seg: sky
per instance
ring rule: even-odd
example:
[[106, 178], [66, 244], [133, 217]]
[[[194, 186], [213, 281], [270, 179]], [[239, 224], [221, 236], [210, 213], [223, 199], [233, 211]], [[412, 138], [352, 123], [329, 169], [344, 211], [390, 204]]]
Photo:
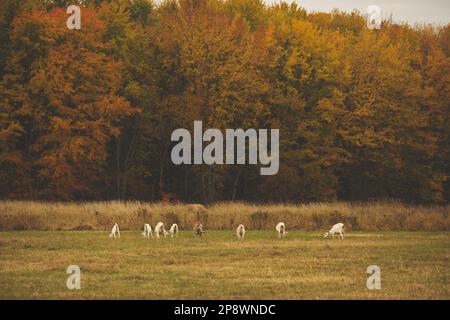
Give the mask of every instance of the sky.
[[[446, 24], [450, 22], [450, 0], [283, 0], [288, 3], [295, 2], [308, 11], [315, 11], [328, 12], [335, 8], [350, 12], [354, 9], [358, 9], [365, 15], [368, 5], [376, 5], [380, 7], [382, 12], [383, 17], [393, 14], [393, 20], [397, 22], [405, 21], [410, 24], [421, 23], [429, 23]], [[281, 2], [279, 0], [265, 0], [268, 4]]]

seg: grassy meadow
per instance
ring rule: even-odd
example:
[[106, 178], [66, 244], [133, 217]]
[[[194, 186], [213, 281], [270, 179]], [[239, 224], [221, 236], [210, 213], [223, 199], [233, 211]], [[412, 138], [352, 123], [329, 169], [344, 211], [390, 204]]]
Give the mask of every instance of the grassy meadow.
[[260, 205], [236, 202], [226, 202], [204, 207], [200, 205], [168, 204], [160, 203], [105, 201], [107, 202], [43, 202], [21, 201], [0, 201], [0, 231], [20, 231], [29, 230], [52, 231], [87, 230], [109, 230], [116, 221], [122, 230], [135, 230], [142, 229], [144, 223], [149, 223], [153, 226], [160, 221], [168, 225], [176, 222], [182, 229], [190, 230], [195, 222], [200, 221], [205, 225], [206, 229], [223, 230], [235, 229], [241, 222], [250, 230], [273, 230], [278, 221], [284, 221], [289, 230], [326, 231], [336, 222], [343, 222], [348, 230], [383, 231], [450, 231], [450, 206], [416, 206], [403, 204], [399, 202], [383, 202], [353, 203], [343, 202], [300, 204], [272, 204]]
[[[445, 232], [351, 232], [345, 240], [326, 240], [317, 232], [290, 231], [287, 239], [279, 240], [273, 231], [248, 231], [245, 241], [238, 241], [230, 231], [208, 231], [204, 239], [196, 238], [190, 230], [181, 232], [178, 239], [142, 239], [139, 232], [125, 231], [120, 239], [110, 239], [107, 232], [95, 231], [61, 231], [45, 232], [0, 232], [0, 299], [114, 299], [118, 298], [161, 299], [449, 299], [449, 265], [450, 234]], [[68, 290], [66, 286], [66, 267], [76, 263], [81, 269], [81, 290]], [[366, 288], [367, 267], [374, 264], [381, 268], [381, 290], [370, 290]]]
[[[450, 299], [449, 283], [450, 265], [449, 260], [450, 246], [449, 207], [441, 206], [429, 207], [409, 206], [395, 202], [310, 204], [306, 205], [259, 205], [240, 203], [221, 203], [206, 208], [200, 205], [158, 204], [127, 202], [49, 203], [44, 202], [0, 201], [0, 299], [114, 299], [118, 298], [167, 299]], [[181, 231], [178, 238], [144, 240], [141, 236], [143, 222], [153, 225], [162, 220], [167, 225], [178, 223]], [[81, 270], [81, 290], [66, 289], [66, 270], [69, 265], [78, 265]], [[378, 265], [381, 269], [381, 290], [369, 290], [366, 286], [368, 265]], [[323, 239], [323, 233], [338, 221], [345, 222], [348, 236], [343, 240]], [[278, 240], [274, 227], [277, 221], [285, 221], [289, 233], [286, 239]], [[202, 239], [194, 236], [191, 225], [196, 221], [202, 221], [206, 227], [206, 235]], [[247, 226], [246, 238], [242, 241], [237, 240], [232, 231], [240, 222]], [[113, 222], [119, 222], [123, 236], [119, 239], [110, 239], [108, 235]]]

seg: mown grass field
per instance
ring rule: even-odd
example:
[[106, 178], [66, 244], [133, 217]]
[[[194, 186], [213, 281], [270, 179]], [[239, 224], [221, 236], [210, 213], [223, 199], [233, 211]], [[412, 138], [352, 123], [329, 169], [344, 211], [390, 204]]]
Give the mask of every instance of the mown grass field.
[[[319, 231], [290, 231], [287, 239], [278, 240], [274, 231], [248, 231], [245, 241], [237, 241], [231, 231], [207, 231], [205, 238], [196, 238], [191, 231], [181, 231], [178, 239], [144, 240], [138, 231], [123, 231], [121, 239], [109, 239], [107, 231], [22, 231], [18, 232], [0, 232], [0, 299], [116, 299], [120, 298], [159, 299], [450, 299], [449, 284], [450, 266], [449, 262], [450, 232], [349, 232], [345, 240], [325, 240]], [[66, 286], [66, 267], [73, 263], [81, 268], [81, 290], [68, 290]], [[368, 290], [366, 286], [366, 270], [369, 265], [378, 265], [381, 269], [381, 290]]]

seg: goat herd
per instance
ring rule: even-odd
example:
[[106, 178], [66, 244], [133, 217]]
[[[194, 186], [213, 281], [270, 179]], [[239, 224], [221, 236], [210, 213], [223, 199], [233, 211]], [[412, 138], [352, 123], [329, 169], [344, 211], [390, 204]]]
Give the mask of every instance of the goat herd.
[[[169, 231], [166, 230], [163, 222], [158, 222], [154, 228], [154, 232], [158, 240], [161, 236], [166, 237], [174, 237], [174, 236], [178, 237], [178, 225], [174, 224], [170, 227]], [[328, 237], [330, 235], [334, 238], [335, 235], [338, 235], [338, 238], [343, 239], [345, 234], [344, 229], [344, 223], [338, 223], [334, 225], [329, 231], [324, 234], [324, 237]], [[284, 222], [279, 222], [275, 228], [278, 234], [278, 238], [283, 239], [287, 234], [286, 228]], [[153, 238], [153, 232], [150, 224], [146, 223], [144, 226], [144, 230], [142, 236], [148, 239], [151, 237]], [[244, 225], [240, 224], [237, 228], [235, 234], [239, 240], [245, 237], [246, 230]], [[195, 234], [202, 237], [204, 236], [203, 226], [202, 223], [196, 223], [193, 227]], [[115, 223], [109, 236], [111, 238], [120, 237], [120, 232], [119, 225]]]

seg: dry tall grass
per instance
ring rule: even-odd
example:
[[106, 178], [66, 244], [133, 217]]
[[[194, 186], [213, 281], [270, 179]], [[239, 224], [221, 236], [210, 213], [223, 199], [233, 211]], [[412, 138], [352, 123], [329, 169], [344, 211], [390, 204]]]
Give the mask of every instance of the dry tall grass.
[[107, 230], [117, 221], [123, 230], [132, 229], [142, 229], [144, 222], [154, 225], [160, 220], [167, 224], [178, 223], [181, 229], [190, 229], [195, 221], [202, 221], [208, 229], [231, 229], [242, 223], [249, 229], [273, 229], [277, 222], [284, 221], [288, 229], [307, 230], [325, 230], [338, 221], [343, 222], [348, 230], [437, 231], [450, 231], [449, 206], [411, 206], [396, 202], [349, 203], [343, 202], [303, 204], [281, 204], [259, 205], [235, 202], [231, 203], [218, 203], [207, 208], [193, 205], [111, 201], [107, 202], [59, 202], [0, 201], [0, 230]]

